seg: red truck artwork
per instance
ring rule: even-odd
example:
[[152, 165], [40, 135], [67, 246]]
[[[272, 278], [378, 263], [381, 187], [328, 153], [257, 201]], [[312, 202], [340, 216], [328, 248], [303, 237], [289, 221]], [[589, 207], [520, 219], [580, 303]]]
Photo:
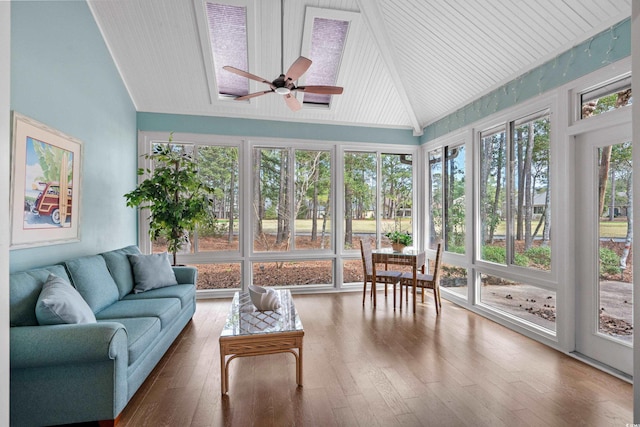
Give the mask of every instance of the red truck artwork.
[[[61, 217], [59, 205], [59, 199], [60, 187], [58, 182], [47, 182], [42, 190], [38, 195], [35, 202], [32, 207], [31, 212], [36, 215], [41, 216], [50, 216], [51, 222], [57, 225], [61, 223]], [[66, 218], [70, 218], [72, 210], [72, 187], [69, 186], [67, 190], [67, 195]]]

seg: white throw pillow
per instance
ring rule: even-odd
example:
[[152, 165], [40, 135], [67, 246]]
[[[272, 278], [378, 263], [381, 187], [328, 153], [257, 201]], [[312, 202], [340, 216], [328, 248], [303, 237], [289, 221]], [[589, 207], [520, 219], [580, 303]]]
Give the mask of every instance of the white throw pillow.
[[39, 325], [69, 324], [92, 323], [96, 323], [96, 318], [90, 307], [74, 287], [65, 280], [52, 274], [50, 274], [42, 289], [38, 298], [35, 311]]

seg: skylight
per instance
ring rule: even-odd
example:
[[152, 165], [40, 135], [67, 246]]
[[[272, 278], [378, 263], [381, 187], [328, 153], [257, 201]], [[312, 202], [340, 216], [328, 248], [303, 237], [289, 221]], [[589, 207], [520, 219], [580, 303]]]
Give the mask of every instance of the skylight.
[[[311, 46], [309, 58], [313, 61], [312, 65], [306, 74], [305, 85], [335, 85], [336, 83], [339, 66], [341, 61], [349, 25], [349, 21], [331, 19], [316, 17], [313, 20], [313, 27], [311, 41]], [[303, 103], [307, 104], [322, 105], [328, 106], [331, 99], [331, 95], [305, 93], [303, 99]]]
[[247, 42], [247, 16], [245, 7], [206, 2], [206, 10], [208, 22], [210, 43], [212, 51], [218, 92], [219, 96], [241, 96], [249, 94], [249, 83], [247, 79], [223, 70], [223, 66], [228, 65], [243, 70], [249, 69], [248, 65]]

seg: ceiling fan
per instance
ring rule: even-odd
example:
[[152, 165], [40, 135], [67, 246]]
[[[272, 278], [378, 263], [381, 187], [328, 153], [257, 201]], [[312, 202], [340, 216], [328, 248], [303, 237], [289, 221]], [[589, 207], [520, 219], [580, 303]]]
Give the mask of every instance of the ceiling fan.
[[[240, 101], [264, 95], [270, 93], [275, 93], [283, 96], [288, 107], [293, 111], [297, 111], [301, 109], [302, 105], [292, 93], [296, 91], [327, 95], [342, 94], [344, 88], [336, 86], [324, 86], [320, 85], [300, 86], [296, 86], [295, 81], [305, 73], [311, 65], [312, 61], [306, 57], [300, 56], [289, 68], [286, 73], [282, 74], [271, 82], [263, 78], [231, 66], [224, 66], [223, 69], [246, 78], [267, 84], [271, 89], [253, 93], [235, 98], [235, 100]], [[281, 66], [283, 70], [284, 32], [283, 26], [284, 8], [284, 0], [281, 0]]]

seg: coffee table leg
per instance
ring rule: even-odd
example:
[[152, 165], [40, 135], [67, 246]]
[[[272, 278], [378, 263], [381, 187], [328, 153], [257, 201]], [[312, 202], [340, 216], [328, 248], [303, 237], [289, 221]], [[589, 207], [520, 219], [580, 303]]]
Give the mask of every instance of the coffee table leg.
[[225, 358], [224, 350], [223, 349], [221, 345], [220, 347], [220, 357], [221, 375], [220, 379], [221, 383], [221, 392], [224, 396], [227, 392], [227, 376]]
[[301, 338], [298, 350], [297, 367], [297, 382], [299, 386], [303, 386], [302, 380], [303, 382], [303, 345], [302, 340]]

